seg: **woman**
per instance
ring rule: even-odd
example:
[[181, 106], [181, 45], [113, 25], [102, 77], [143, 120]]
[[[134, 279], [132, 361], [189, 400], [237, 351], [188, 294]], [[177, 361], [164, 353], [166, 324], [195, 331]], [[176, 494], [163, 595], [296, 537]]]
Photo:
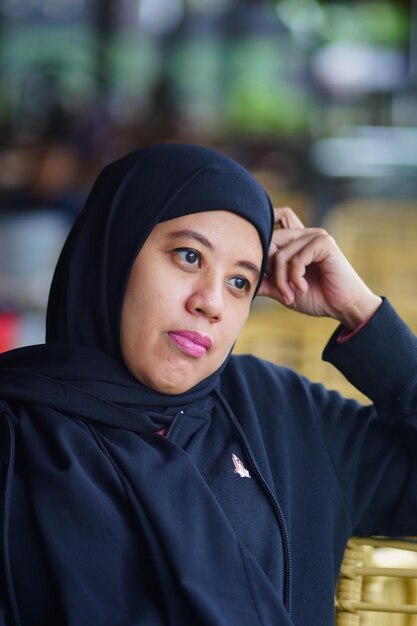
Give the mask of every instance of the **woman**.
[[[198, 146], [162, 145], [137, 151], [108, 166], [99, 177], [59, 259], [48, 303], [46, 344], [12, 351], [0, 357], [2, 480], [1, 622], [8, 626], [91, 625], [113, 626], [204, 625], [213, 626], [329, 625], [333, 623], [333, 591], [346, 541], [352, 533], [416, 533], [415, 457], [411, 443], [415, 433], [416, 340], [390, 307], [364, 285], [325, 231], [305, 228], [288, 209], [273, 211], [265, 192], [241, 166], [223, 155]], [[332, 316], [342, 323], [323, 354], [376, 403], [365, 408], [279, 367], [250, 356], [229, 356], [245, 320], [256, 292], [308, 314]]]

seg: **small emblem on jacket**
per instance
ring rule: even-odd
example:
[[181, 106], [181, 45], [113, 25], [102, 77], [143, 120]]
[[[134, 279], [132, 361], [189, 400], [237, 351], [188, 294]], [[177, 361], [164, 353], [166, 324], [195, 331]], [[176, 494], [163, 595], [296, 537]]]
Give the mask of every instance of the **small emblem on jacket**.
[[232, 454], [232, 460], [234, 467], [234, 472], [238, 474], [242, 478], [250, 478], [250, 474], [246, 467], [244, 465], [242, 461], [233, 453]]

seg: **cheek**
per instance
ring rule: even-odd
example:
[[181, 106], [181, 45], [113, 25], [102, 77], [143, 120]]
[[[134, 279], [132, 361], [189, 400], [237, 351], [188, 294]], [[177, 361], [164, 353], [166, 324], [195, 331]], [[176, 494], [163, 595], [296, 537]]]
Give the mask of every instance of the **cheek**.
[[135, 293], [133, 297], [127, 299], [126, 306], [125, 338], [133, 345], [135, 350], [142, 350], [145, 358], [152, 358], [158, 347], [158, 340], [166, 331], [171, 329], [172, 324], [179, 321], [181, 317], [180, 313], [185, 306], [186, 297], [177, 286], [173, 287], [173, 283], [167, 278], [163, 285], [148, 284], [145, 289]]
[[229, 348], [228, 352], [237, 339], [243, 328], [247, 320], [250, 310], [250, 304], [241, 302], [238, 306], [232, 306], [224, 320], [223, 336], [224, 342], [228, 344]]

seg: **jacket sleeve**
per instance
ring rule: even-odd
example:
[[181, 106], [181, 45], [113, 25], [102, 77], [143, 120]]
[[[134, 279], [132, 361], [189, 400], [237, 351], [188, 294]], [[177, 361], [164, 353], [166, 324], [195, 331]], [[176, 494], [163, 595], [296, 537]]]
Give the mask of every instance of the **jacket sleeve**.
[[374, 317], [356, 334], [348, 342], [340, 343], [336, 340], [341, 328], [334, 333], [324, 351], [323, 358], [337, 367], [347, 379], [372, 400], [373, 406], [363, 407], [354, 401], [346, 401], [336, 394], [324, 393], [320, 387], [315, 388], [317, 406], [320, 413], [321, 428], [344, 494], [355, 532], [361, 534], [417, 534], [417, 338], [396, 313], [388, 301], [384, 300]]

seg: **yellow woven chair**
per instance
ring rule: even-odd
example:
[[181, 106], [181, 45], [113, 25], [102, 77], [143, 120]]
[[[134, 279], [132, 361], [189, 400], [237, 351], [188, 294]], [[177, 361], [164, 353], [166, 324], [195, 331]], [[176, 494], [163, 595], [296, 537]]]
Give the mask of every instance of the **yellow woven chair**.
[[345, 552], [335, 597], [335, 626], [417, 626], [417, 539], [395, 539], [368, 537], [363, 538], [353, 537], [349, 542]]
[[324, 226], [334, 237], [359, 274], [372, 289], [380, 294], [388, 296], [399, 311], [415, 306], [417, 295], [417, 257], [416, 253], [417, 235], [417, 201], [374, 199], [354, 199], [338, 204], [327, 215]]

